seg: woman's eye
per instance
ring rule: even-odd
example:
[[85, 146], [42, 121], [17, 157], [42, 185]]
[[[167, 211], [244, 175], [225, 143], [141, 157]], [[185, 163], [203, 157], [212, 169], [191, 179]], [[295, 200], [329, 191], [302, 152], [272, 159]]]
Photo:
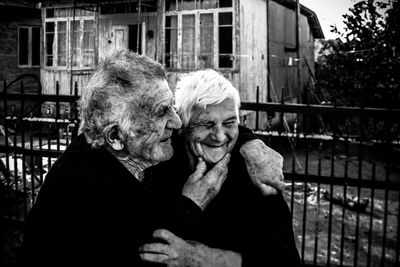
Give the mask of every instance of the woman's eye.
[[235, 121], [228, 121], [224, 123], [224, 125], [229, 126], [231, 126], [235, 124]]

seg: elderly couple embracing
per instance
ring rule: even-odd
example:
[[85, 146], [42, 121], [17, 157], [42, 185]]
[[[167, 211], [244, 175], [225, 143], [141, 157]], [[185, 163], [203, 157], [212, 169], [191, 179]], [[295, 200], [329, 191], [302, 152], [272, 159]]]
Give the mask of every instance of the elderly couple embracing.
[[81, 123], [78, 135], [52, 167], [28, 216], [24, 238], [18, 260], [18, 265], [50, 266], [299, 266], [299, 257], [295, 243], [290, 212], [280, 192], [284, 187], [281, 156], [269, 148], [248, 129], [238, 125], [240, 99], [237, 89], [220, 74], [212, 70], [200, 70], [187, 74], [177, 84], [174, 97], [168, 85], [165, 72], [161, 65], [148, 58], [122, 49], [106, 59], [90, 79], [81, 97], [80, 104]]

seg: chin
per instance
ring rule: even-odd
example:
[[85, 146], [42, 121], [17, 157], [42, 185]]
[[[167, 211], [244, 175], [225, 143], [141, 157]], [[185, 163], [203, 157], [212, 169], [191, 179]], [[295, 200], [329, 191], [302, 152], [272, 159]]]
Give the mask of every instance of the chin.
[[221, 160], [228, 152], [229, 151], [218, 151], [206, 150], [208, 151], [204, 151], [204, 159], [207, 163], [212, 164], [214, 164]]
[[151, 158], [152, 158], [152, 161], [156, 164], [165, 161], [170, 160], [173, 155], [173, 149], [171, 145], [169, 144], [165, 144], [167, 145], [163, 145], [157, 146]]

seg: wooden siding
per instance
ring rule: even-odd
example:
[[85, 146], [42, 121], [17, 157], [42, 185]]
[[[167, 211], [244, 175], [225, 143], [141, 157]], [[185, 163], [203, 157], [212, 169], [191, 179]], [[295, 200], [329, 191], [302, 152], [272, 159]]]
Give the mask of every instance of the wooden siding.
[[256, 88], [259, 87], [260, 97], [261, 102], [267, 100], [267, 63], [268, 59], [267, 55], [266, 6], [266, 2], [262, 0], [245, 1], [241, 0], [240, 3], [240, 47], [240, 51], [238, 56], [240, 59], [240, 83], [239, 88], [242, 101], [256, 101]]
[[45, 94], [56, 94], [56, 83], [58, 80], [59, 86], [61, 96], [62, 95], [70, 95], [74, 94], [74, 87], [76, 81], [78, 85], [78, 94], [80, 95], [81, 91], [85, 86], [89, 79], [93, 71], [91, 70], [73, 70], [72, 83], [71, 82], [71, 71], [67, 70], [57, 70], [41, 69], [42, 93]]
[[[108, 15], [100, 16], [99, 21], [99, 62], [103, 61], [104, 59], [115, 51], [114, 37], [115, 33], [114, 29], [119, 26], [137, 25], [139, 23], [144, 24], [142, 37], [144, 37], [144, 53], [152, 59], [156, 59], [156, 44], [159, 33], [157, 23], [157, 17], [155, 13], [149, 13], [147, 14], [142, 14], [139, 18], [137, 14], [122, 14]], [[150, 36], [150, 32], [154, 33]]]
[[[287, 8], [277, 3], [270, 1], [269, 8], [269, 23], [268, 27], [269, 33], [269, 39], [271, 90], [271, 97], [272, 101], [280, 101], [282, 98], [282, 88], [284, 88], [283, 93], [283, 99], [296, 102], [303, 92], [305, 87], [310, 84], [310, 74], [306, 62], [307, 59], [313, 73], [314, 51], [314, 39], [310, 31], [310, 26], [308, 22], [307, 17], [301, 14], [299, 23], [300, 31], [300, 55], [297, 59], [297, 52], [289, 52], [284, 48], [295, 48], [296, 44], [296, 34], [295, 11]], [[297, 71], [300, 64], [300, 77], [301, 83], [299, 86], [298, 75]]]

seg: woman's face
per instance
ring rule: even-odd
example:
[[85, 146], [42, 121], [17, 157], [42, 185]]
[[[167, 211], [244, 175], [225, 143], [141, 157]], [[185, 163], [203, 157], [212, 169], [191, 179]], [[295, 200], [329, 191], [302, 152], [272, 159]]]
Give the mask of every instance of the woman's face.
[[219, 104], [213, 105], [209, 105], [206, 109], [198, 108], [194, 109], [192, 118], [184, 131], [186, 142], [191, 154], [196, 157], [201, 157], [208, 163], [213, 164], [221, 160], [224, 155], [230, 152], [233, 148], [238, 136], [238, 119], [234, 101], [230, 99], [227, 99]]

